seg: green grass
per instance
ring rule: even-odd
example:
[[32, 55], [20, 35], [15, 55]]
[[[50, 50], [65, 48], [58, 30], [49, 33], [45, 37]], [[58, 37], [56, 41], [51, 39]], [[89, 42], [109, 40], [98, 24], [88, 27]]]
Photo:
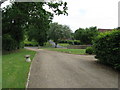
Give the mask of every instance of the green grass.
[[2, 89], [2, 56], [0, 52], [0, 89]]
[[5, 88], [25, 88], [26, 83], [28, 74], [29, 72], [29, 68], [31, 63], [25, 62], [25, 60], [24, 55], [28, 54], [32, 56], [31, 57], [32, 60], [36, 52], [35, 51], [25, 50], [27, 49], [22, 49], [20, 50], [10, 54], [3, 55], [2, 58], [2, 66], [3, 64], [2, 68], [3, 72], [2, 73], [3, 77], [2, 75], [2, 87]]
[[70, 45], [71, 44], [65, 43], [59, 43], [60, 46], [66, 47]]
[[85, 51], [85, 49], [68, 49], [56, 48], [42, 48], [45, 49], [52, 51], [55, 51], [68, 53], [73, 54], [78, 54], [82, 55], [86, 54]]

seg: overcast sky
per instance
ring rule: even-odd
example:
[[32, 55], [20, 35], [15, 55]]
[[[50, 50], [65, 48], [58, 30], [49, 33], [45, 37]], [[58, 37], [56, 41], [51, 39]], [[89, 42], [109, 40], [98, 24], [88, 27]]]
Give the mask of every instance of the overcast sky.
[[[70, 15], [66, 16], [62, 15], [58, 16], [55, 16], [53, 20], [53, 22], [58, 22], [59, 24], [63, 24], [67, 25], [72, 29], [70, 30], [74, 31], [79, 28], [84, 28], [93, 26], [97, 26], [97, 28], [110, 29], [112, 29], [118, 27], [118, 3], [120, 0], [62, 0], [65, 1], [68, 3], [68, 14]], [[4, 6], [3, 4], [2, 7]]]
[[70, 28], [74, 31], [79, 28], [84, 28], [92, 26], [97, 26], [98, 28], [111, 29], [118, 27], [118, 3], [120, 0], [73, 0], [75, 1], [71, 0], [62, 0], [65, 1], [68, 3], [68, 14], [70, 15], [66, 16], [62, 15], [63, 16], [55, 16], [53, 21], [55, 22], [59, 22], [61, 24], [65, 24], [69, 26], [70, 26]]

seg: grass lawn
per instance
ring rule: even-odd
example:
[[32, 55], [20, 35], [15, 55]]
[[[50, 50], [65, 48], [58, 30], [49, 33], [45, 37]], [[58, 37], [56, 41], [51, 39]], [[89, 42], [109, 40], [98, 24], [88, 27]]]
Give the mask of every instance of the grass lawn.
[[43, 48], [41, 49], [45, 49], [53, 51], [63, 52], [73, 54], [78, 54], [82, 55], [86, 54], [85, 51], [87, 49], [68, 49], [56, 48]]
[[28, 55], [27, 54], [31, 55], [31, 58], [32, 60], [36, 52], [34, 51], [27, 50], [25, 49], [21, 49], [21, 50], [14, 52], [10, 54], [3, 55], [2, 58], [2, 72], [3, 70], [2, 75], [2, 88], [25, 88], [26, 83], [28, 74], [29, 72], [29, 68], [31, 63], [25, 62], [25, 60], [24, 55]]
[[2, 89], [2, 56], [0, 52], [0, 89]]
[[67, 43], [58, 43], [59, 45], [65, 47], [69, 46], [69, 44]]

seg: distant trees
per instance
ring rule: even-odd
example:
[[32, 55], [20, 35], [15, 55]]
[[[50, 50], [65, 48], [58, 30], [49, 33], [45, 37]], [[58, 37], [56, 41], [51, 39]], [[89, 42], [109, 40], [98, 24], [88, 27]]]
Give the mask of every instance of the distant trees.
[[91, 27], [89, 28], [85, 28], [87, 29], [80, 28], [75, 31], [74, 36], [74, 37], [76, 40], [80, 40], [82, 44], [92, 44], [92, 40], [98, 35], [98, 32], [97, 27]]
[[[67, 4], [68, 3], [60, 1], [62, 2], [26, 2], [28, 3], [22, 2], [13, 2], [12, 5], [11, 5], [7, 7], [2, 9], [2, 23], [3, 39], [2, 37], [3, 43], [3, 49], [8, 51], [10, 50], [19, 49], [21, 45], [21, 43], [24, 39], [24, 34], [26, 33], [29, 38], [34, 39], [40, 44], [38, 45], [43, 45], [43, 44], [47, 39], [47, 31], [49, 28], [49, 23], [52, 21], [54, 14], [58, 15], [65, 14], [63, 15], [69, 14], [66, 12], [67, 8]], [[45, 5], [49, 6], [49, 8], [51, 8], [53, 12], [46, 11], [43, 7]], [[64, 9], [59, 9], [62, 7]]]
[[72, 32], [70, 28], [68, 26], [59, 24], [57, 23], [51, 23], [50, 26], [50, 30], [49, 28], [48, 35], [49, 39], [52, 39], [55, 43], [56, 44], [55, 47], [57, 46], [58, 41], [62, 39], [66, 39], [71, 38], [71, 34]]

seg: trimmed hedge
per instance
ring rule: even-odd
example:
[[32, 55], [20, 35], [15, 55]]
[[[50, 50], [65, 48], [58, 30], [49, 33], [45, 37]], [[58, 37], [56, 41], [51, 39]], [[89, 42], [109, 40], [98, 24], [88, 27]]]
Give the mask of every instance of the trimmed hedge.
[[95, 53], [94, 52], [93, 47], [87, 47], [86, 49], [86, 53], [91, 54]]
[[74, 40], [74, 45], [80, 45], [82, 43], [78, 40]]
[[67, 43], [67, 40], [60, 40], [59, 43]]
[[24, 41], [24, 45], [27, 46], [38, 46], [38, 43], [37, 42], [29, 41]]
[[59, 43], [67, 43], [71, 45], [80, 45], [81, 44], [79, 40], [60, 40]]
[[103, 64], [107, 64], [115, 68], [120, 70], [120, 30], [114, 30], [110, 32], [100, 33], [100, 35], [98, 35], [98, 36], [94, 42], [94, 46], [96, 57], [97, 58], [101, 61], [99, 62], [105, 63]]

